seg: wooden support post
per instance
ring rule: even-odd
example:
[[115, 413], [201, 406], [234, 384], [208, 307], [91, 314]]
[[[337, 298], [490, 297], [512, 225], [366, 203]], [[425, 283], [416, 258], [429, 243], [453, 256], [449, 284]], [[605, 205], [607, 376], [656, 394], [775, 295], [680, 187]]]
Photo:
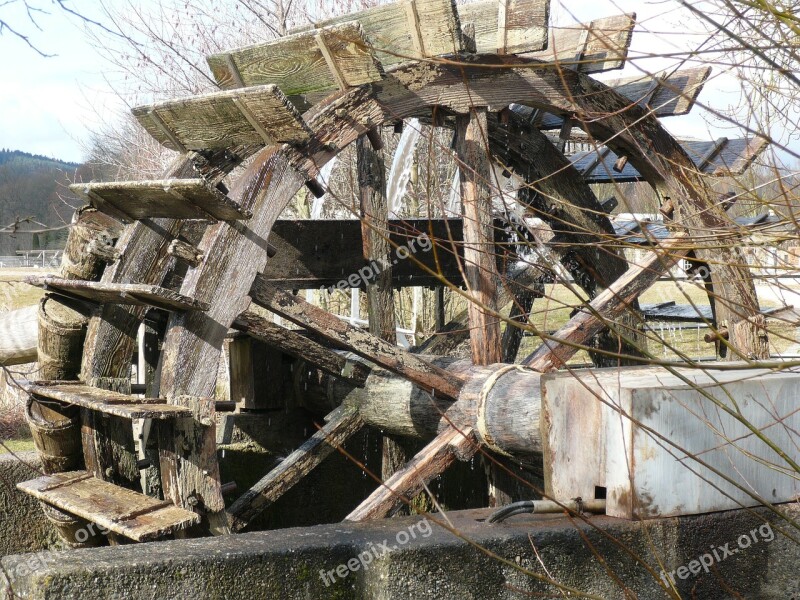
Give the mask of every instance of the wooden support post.
[[460, 163], [462, 200], [464, 221], [464, 267], [468, 291], [474, 300], [468, 307], [470, 320], [470, 337], [473, 361], [477, 364], [501, 363], [500, 324], [497, 314], [497, 284], [499, 280], [494, 252], [491, 211], [491, 170], [488, 143], [487, 112], [485, 108], [474, 108], [469, 114], [457, 117], [457, 155]]
[[424, 486], [444, 471], [457, 459], [462, 461], [471, 459], [479, 449], [475, 436], [475, 432], [471, 427], [459, 431], [450, 427], [422, 449], [406, 466], [387, 481], [345, 518], [350, 521], [362, 521], [386, 517], [399, 505], [410, 502], [410, 499], [424, 490]]
[[514, 324], [519, 322], [522, 326], [528, 322], [528, 316], [533, 306], [534, 299], [543, 295], [542, 293], [535, 292], [527, 290], [516, 294], [509, 313], [509, 320], [512, 322], [507, 322], [502, 337], [502, 362], [510, 363], [514, 363], [523, 337], [524, 330]]
[[[491, 209], [491, 183], [492, 172], [488, 141], [488, 127], [487, 110], [481, 107], [471, 109], [468, 115], [456, 117], [457, 155], [460, 167], [462, 208], [464, 223], [464, 268], [468, 291], [474, 299], [468, 305], [471, 353], [474, 365], [487, 365], [503, 361], [500, 322], [498, 317], [497, 288], [499, 280], [494, 250]], [[482, 458], [489, 482], [489, 506], [508, 503], [511, 499], [497, 487], [500, 476], [487, 456]]]
[[239, 498], [229, 509], [232, 530], [239, 531], [245, 528], [250, 521], [276, 501], [328, 456], [362, 428], [363, 423], [356, 408], [343, 405], [334, 410], [326, 419], [327, 423], [309, 439]]
[[435, 300], [435, 328], [437, 332], [441, 331], [446, 325], [445, 308], [445, 290], [444, 286], [437, 286], [435, 289], [436, 293]]
[[463, 383], [459, 378], [433, 365], [427, 361], [392, 344], [350, 325], [336, 316], [308, 303], [304, 300], [280, 290], [274, 285], [259, 275], [251, 288], [250, 295], [254, 302], [287, 319], [314, 332], [321, 337], [345, 346], [351, 351], [366, 359], [404, 376], [424, 389], [445, 397], [456, 399]]
[[[396, 323], [391, 270], [392, 248], [388, 238], [389, 212], [386, 190], [384, 155], [371, 136], [369, 145], [362, 136], [357, 143], [357, 161], [363, 253], [366, 262], [380, 266], [377, 274], [372, 281], [367, 282], [366, 290], [369, 309], [369, 331], [375, 336], [392, 344], [396, 344]], [[386, 434], [382, 438], [382, 479], [386, 480], [407, 462], [407, 455], [400, 441]]]

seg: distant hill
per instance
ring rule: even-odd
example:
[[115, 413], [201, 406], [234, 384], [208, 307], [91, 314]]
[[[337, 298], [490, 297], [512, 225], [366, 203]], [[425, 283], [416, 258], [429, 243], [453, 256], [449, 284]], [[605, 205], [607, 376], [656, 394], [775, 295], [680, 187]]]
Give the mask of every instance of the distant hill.
[[68, 178], [71, 180], [82, 165], [15, 150], [1, 149], [0, 154], [0, 229], [18, 218], [32, 217], [36, 220], [50, 226], [62, 224], [64, 219], [69, 220], [73, 210], [64, 203], [75, 205], [78, 200], [67, 190]]
[[59, 168], [70, 168], [74, 169], [78, 168], [81, 164], [67, 162], [41, 155], [33, 154], [17, 150], [0, 149], [0, 165], [12, 162], [21, 166], [27, 165], [31, 167], [52, 166]]
[[[82, 203], [68, 190], [68, 183], [82, 167], [78, 164], [15, 150], [1, 149], [0, 154], [0, 230], [19, 219], [31, 219], [49, 227], [55, 227], [68, 223], [75, 207]], [[13, 240], [4, 239], [0, 241], [3, 250], [8, 253], [15, 249], [28, 249], [30, 236], [14, 236]], [[58, 242], [62, 235], [43, 236], [33, 242], [33, 246], [50, 247]], [[0, 237], [7, 238], [8, 234], [0, 234]]]

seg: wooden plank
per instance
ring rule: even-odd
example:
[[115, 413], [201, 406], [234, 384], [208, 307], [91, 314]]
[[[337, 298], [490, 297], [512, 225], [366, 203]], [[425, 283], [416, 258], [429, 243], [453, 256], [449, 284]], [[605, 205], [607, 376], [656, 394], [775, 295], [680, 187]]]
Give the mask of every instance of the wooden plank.
[[167, 405], [166, 400], [159, 398], [140, 398], [80, 384], [80, 382], [34, 382], [20, 381], [20, 385], [29, 393], [37, 397], [53, 400], [69, 405], [78, 406], [102, 413], [116, 416], [127, 419], [141, 419], [145, 418], [160, 419], [183, 418], [191, 415], [191, 411], [182, 407], [178, 407]]
[[[475, 107], [466, 115], [459, 115], [456, 119], [456, 156], [459, 163], [461, 200], [464, 225], [464, 267], [467, 291], [470, 296], [467, 306], [472, 361], [474, 365], [482, 366], [501, 362], [503, 358], [497, 289], [499, 281], [495, 258], [492, 253], [494, 249], [491, 214], [493, 173], [490, 159], [487, 111], [485, 107]], [[487, 474], [489, 493], [488, 505], [492, 507], [510, 502], [510, 497], [506, 497], [498, 488], [497, 482], [501, 479], [499, 471], [486, 456], [482, 456], [481, 461]]]
[[[711, 67], [701, 67], [675, 71], [658, 75], [637, 76], [603, 81], [603, 84], [613, 89], [618, 93], [643, 107], [648, 107], [656, 116], [663, 117], [687, 114], [691, 111], [711, 72]], [[553, 114], [544, 114], [541, 120], [540, 129], [545, 130], [561, 129], [563, 118]]]
[[460, 168], [461, 197], [464, 223], [464, 267], [468, 293], [472, 298], [468, 305], [471, 351], [473, 362], [476, 366], [502, 362], [500, 320], [498, 316], [497, 287], [499, 280], [494, 252], [491, 209], [491, 169], [488, 144], [488, 129], [487, 112], [485, 108], [474, 108], [467, 116], [459, 116], [456, 121], [456, 153]]
[[[470, 21], [476, 24], [476, 45], [479, 52], [506, 54], [511, 54], [536, 51], [544, 48], [547, 43], [547, 29], [549, 18], [549, 0], [498, 0], [497, 5], [497, 30], [494, 47], [487, 46], [485, 50], [481, 50], [481, 37], [478, 33], [477, 20]], [[466, 5], [461, 8], [466, 13], [470, 5]], [[467, 22], [465, 13], [462, 22]], [[496, 4], [492, 2], [483, 4]]]
[[[549, 17], [549, 0], [491, 0], [483, 2], [474, 2], [459, 5], [458, 10], [462, 26], [474, 25], [476, 53], [489, 53], [512, 54], [526, 52], [534, 52], [545, 48], [548, 40], [547, 32]], [[504, 23], [505, 27], [499, 27], [498, 23]]]
[[537, 350], [526, 358], [522, 364], [536, 371], [545, 372], [563, 367], [572, 356], [595, 335], [601, 331], [611, 321], [618, 316], [662, 275], [688, 253], [691, 248], [687, 243], [686, 234], [681, 233], [657, 247], [656, 251], [642, 264], [631, 268], [621, 277], [601, 293], [553, 335], [549, 337]]
[[366, 139], [360, 138], [357, 143], [357, 161], [363, 259], [368, 263], [376, 263], [382, 267], [380, 271], [373, 280], [366, 284], [370, 333], [391, 343], [396, 343], [396, 322], [392, 280], [392, 248], [389, 237], [382, 233], [389, 229], [389, 211], [386, 190], [384, 153], [371, 147]]
[[[228, 148], [238, 145], [270, 145], [282, 142], [299, 144], [307, 141], [312, 133], [297, 110], [276, 85], [263, 85], [245, 89], [215, 92], [198, 96], [178, 99], [135, 108], [131, 111], [143, 127], [160, 143], [166, 147], [178, 151]], [[164, 127], [158, 126], [156, 122], [161, 122]]]
[[[336, 18], [316, 23], [313, 27], [323, 28], [336, 24], [357, 21], [361, 24], [365, 35], [380, 62], [386, 69], [409, 60], [458, 53], [464, 50], [458, 12], [452, 0], [410, 0], [410, 2], [398, 2], [344, 15]], [[309, 27], [296, 30], [301, 31], [312, 29]]]
[[259, 275], [253, 284], [250, 294], [254, 302], [263, 307], [338, 344], [342, 344], [351, 351], [387, 369], [406, 377], [424, 389], [453, 399], [457, 398], [462, 383], [461, 379], [415, 355], [408, 352], [367, 332], [352, 326], [336, 316], [297, 297], [282, 291]]
[[[680, 145], [703, 174], [715, 176], [741, 175], [768, 146], [768, 142], [760, 138], [753, 139], [731, 139], [721, 148], [717, 148], [715, 141], [681, 141]], [[614, 182], [619, 183], [642, 181], [644, 178], [629, 160], [620, 172], [616, 172], [613, 167], [620, 156], [604, 147], [600, 151], [602, 156], [598, 157], [597, 151], [579, 152], [568, 157], [578, 170], [587, 170], [592, 164], [598, 163], [585, 177], [588, 183], [594, 184]], [[719, 151], [710, 155], [714, 150]]]
[[[366, 287], [365, 279], [357, 274], [370, 265], [361, 252], [362, 233], [360, 220], [352, 219], [331, 220], [278, 220], [270, 233], [269, 241], [275, 246], [276, 254], [268, 263], [264, 273], [265, 278], [286, 289], [306, 289], [336, 286], [344, 281], [344, 287]], [[461, 219], [410, 219], [389, 221], [388, 229], [379, 230], [377, 235], [388, 236], [394, 255], [391, 261], [392, 286], [397, 287], [412, 285], [425, 286], [441, 285], [443, 279], [455, 285], [463, 285], [463, 275], [459, 263], [463, 258], [463, 235]], [[495, 254], [500, 265], [503, 261], [504, 250], [510, 242], [510, 236], [499, 219], [492, 222], [496, 245]], [[399, 256], [407, 249], [413, 257], [403, 259]], [[426, 239], [418, 239], [423, 233]]]
[[343, 445], [349, 438], [360, 430], [364, 424], [356, 407], [341, 405], [327, 416], [325, 425], [265, 476], [255, 484], [243, 495], [232, 504], [228, 512], [231, 518], [231, 528], [235, 531], [240, 531], [254, 518], [282, 496], [328, 456]]
[[277, 85], [285, 95], [290, 96], [316, 92], [328, 92], [338, 88], [352, 87], [380, 80], [383, 76], [382, 68], [359, 21], [346, 23], [291, 35], [272, 41], [241, 48], [229, 52], [212, 55], [206, 59], [221, 89], [272, 84]]
[[46, 290], [50, 292], [103, 304], [111, 303], [115, 304], [154, 307], [169, 311], [201, 311], [207, 308], [208, 304], [187, 297], [179, 293], [153, 285], [141, 284], [126, 284], [70, 280], [47, 276], [34, 276], [26, 278], [26, 283]]
[[149, 541], [186, 528], [199, 522], [199, 516], [170, 504], [114, 485], [95, 478], [85, 471], [74, 471], [44, 476], [34, 480], [17, 484], [18, 489], [62, 510], [97, 524], [103, 528], [140, 542]]
[[416, 495], [422, 492], [427, 484], [449, 467], [456, 459], [469, 460], [477, 451], [479, 446], [475, 437], [475, 432], [471, 427], [459, 431], [450, 427], [424, 447], [406, 466], [389, 479], [345, 518], [349, 521], [362, 521], [387, 517], [400, 503], [407, 503]]
[[252, 216], [238, 206], [223, 193], [210, 185], [204, 179], [172, 179], [145, 181], [98, 182], [74, 184], [70, 186], [71, 191], [87, 199], [92, 205], [101, 210], [108, 206], [134, 220], [155, 218], [240, 220], [247, 219]]
[[289, 355], [302, 360], [332, 375], [353, 381], [358, 385], [362, 385], [368, 374], [368, 370], [359, 363], [349, 361], [343, 356], [310, 339], [299, 332], [282, 327], [257, 314], [251, 310], [247, 310], [236, 318], [233, 327]]
[[[574, 67], [580, 65], [580, 71], [584, 73], [594, 73], [623, 68], [625, 62], [635, 23], [635, 14], [622, 14], [615, 16], [597, 19], [590, 22], [559, 27], [551, 27], [551, 40], [546, 50], [535, 52], [525, 53], [525, 56], [559, 64], [564, 67]], [[580, 60], [575, 62], [576, 48], [587, 30], [590, 31]]]

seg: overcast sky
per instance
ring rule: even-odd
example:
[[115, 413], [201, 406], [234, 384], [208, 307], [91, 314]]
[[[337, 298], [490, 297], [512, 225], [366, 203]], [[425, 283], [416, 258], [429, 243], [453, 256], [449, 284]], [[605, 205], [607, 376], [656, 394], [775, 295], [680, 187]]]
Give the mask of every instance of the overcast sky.
[[[110, 91], [102, 73], [108, 68], [85, 40], [82, 24], [53, 7], [51, 15], [42, 15], [38, 19], [43, 31], [39, 32], [29, 23], [25, 14], [4, 8], [1, 16], [31, 35], [31, 41], [41, 50], [55, 56], [43, 58], [7, 32], [0, 36], [0, 56], [4, 57], [3, 91], [0, 95], [0, 146], [78, 162], [84, 158], [88, 132], [101, 115], [107, 115], [121, 104]], [[638, 16], [637, 33], [633, 36], [632, 58], [644, 52], [684, 50], [701, 38], [691, 35], [686, 16], [666, 2], [649, 3], [632, 0], [564, 0], [565, 8], [552, 0], [552, 12], [556, 22], [564, 23], [572, 21], [571, 13], [580, 21], [626, 12], [636, 12]], [[696, 109], [691, 116], [663, 119], [663, 124], [675, 134], [700, 138], [733, 137], [734, 133], [708, 125], [701, 110]], [[717, 69], [701, 96], [701, 101], [723, 109], [737, 100], [735, 81]], [[652, 70], [671, 66], [675, 60], [641, 62], [627, 66], [623, 74], [637, 74], [641, 68]], [[96, 4], [87, 0], [72, 3], [75, 8], [95, 17]], [[600, 77], [619, 77], [618, 71]]]

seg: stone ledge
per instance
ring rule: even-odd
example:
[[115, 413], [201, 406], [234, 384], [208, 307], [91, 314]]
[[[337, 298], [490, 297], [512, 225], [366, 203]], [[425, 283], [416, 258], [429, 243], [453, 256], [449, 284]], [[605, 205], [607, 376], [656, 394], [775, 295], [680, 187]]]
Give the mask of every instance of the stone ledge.
[[[534, 545], [548, 571], [562, 583], [603, 598], [622, 597], [621, 589], [595, 557], [571, 521], [558, 515], [518, 516], [503, 524], [489, 525], [477, 520], [487, 517], [488, 510], [451, 512], [449, 518], [464, 537], [511, 562], [505, 564], [433, 523], [428, 536], [419, 516], [356, 524], [348, 523], [269, 531], [232, 536], [63, 552], [54, 557], [46, 553], [5, 557], [0, 563], [3, 575], [0, 598], [30, 598], [102, 597], [127, 600], [150, 598], [351, 598], [355, 599], [420, 598], [521, 598], [530, 593], [544, 593], [546, 597], [562, 597], [555, 589], [516, 569], [514, 565], [542, 574], [542, 568], [533, 550]], [[768, 522], [775, 537], [770, 543], [764, 539], [713, 565], [709, 572], [676, 579], [677, 588], [683, 597], [728, 598], [733, 590], [745, 597], [788, 598], [800, 591], [795, 569], [800, 560], [800, 546], [779, 533], [774, 515], [761, 509], [648, 521], [644, 524], [594, 516], [590, 525], [580, 523], [579, 528], [621, 581], [640, 598], [667, 598], [654, 577], [600, 530], [621, 541], [659, 575], [659, 559], [668, 571], [687, 565], [716, 546], [734, 545], [739, 537]], [[330, 571], [387, 540], [396, 546], [397, 535], [414, 527], [417, 538], [372, 561], [367, 570], [359, 567], [327, 587], [319, 570]], [[800, 517], [800, 508], [783, 506], [792, 518]]]

